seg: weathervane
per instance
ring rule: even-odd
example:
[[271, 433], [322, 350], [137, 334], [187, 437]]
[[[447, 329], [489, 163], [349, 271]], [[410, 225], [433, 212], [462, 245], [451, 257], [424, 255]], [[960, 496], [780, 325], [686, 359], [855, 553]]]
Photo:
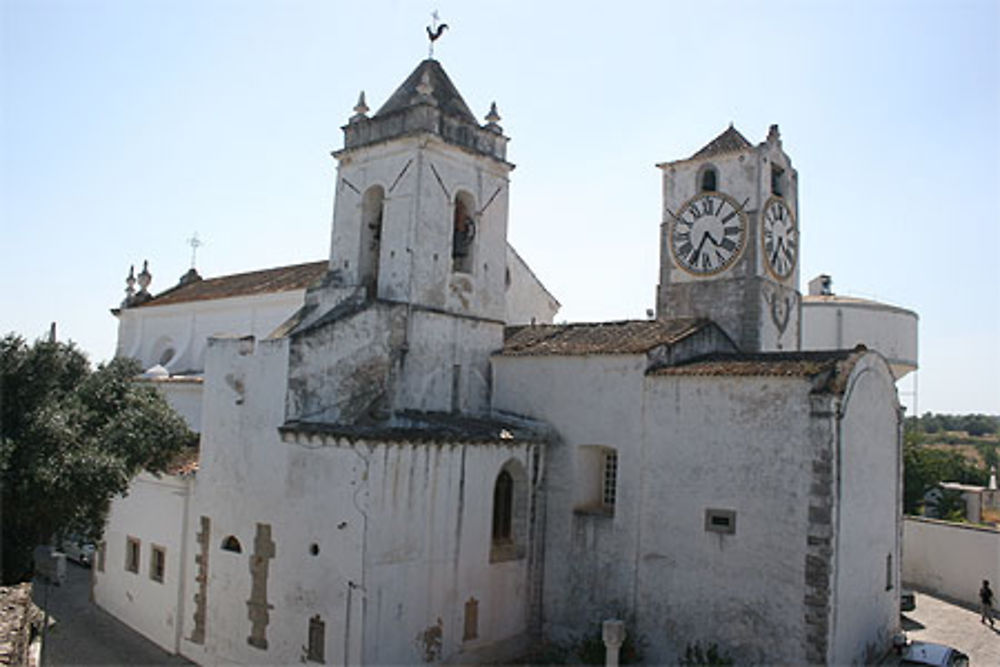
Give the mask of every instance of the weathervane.
[[196, 253], [198, 248], [204, 244], [198, 237], [197, 232], [195, 232], [192, 237], [187, 240], [187, 244], [192, 248], [191, 263], [191, 268], [195, 268], [196, 264]]
[[439, 16], [436, 9], [432, 14], [432, 25], [426, 27], [427, 34], [430, 42], [429, 45], [429, 59], [433, 59], [434, 42], [441, 37], [443, 33], [448, 27], [448, 25], [444, 23], [439, 23]]

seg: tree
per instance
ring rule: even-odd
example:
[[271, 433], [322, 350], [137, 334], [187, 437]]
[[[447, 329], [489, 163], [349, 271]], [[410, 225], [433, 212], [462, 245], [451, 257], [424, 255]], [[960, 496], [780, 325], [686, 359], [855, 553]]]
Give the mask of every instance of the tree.
[[918, 514], [926, 492], [941, 482], [946, 481], [983, 485], [988, 477], [986, 472], [969, 463], [961, 453], [922, 446], [904, 436], [903, 456], [904, 464], [904, 512], [910, 514]]
[[130, 479], [142, 469], [162, 473], [185, 446], [194, 445], [195, 436], [155, 389], [134, 380], [140, 369], [134, 360], [117, 359], [92, 370], [85, 355], [71, 343], [38, 341], [31, 346], [12, 333], [0, 340], [0, 478], [2, 482], [2, 583], [19, 582], [31, 576], [33, 547], [70, 532], [95, 541], [101, 533], [112, 497], [126, 492]]

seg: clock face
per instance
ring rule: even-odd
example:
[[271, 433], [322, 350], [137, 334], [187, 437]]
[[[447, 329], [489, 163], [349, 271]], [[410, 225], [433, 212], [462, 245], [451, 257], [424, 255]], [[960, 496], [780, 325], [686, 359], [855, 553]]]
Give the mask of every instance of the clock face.
[[796, 268], [798, 245], [798, 231], [794, 217], [784, 200], [779, 197], [772, 197], [766, 202], [762, 219], [761, 232], [762, 249], [766, 266], [770, 273], [780, 280], [788, 278]]
[[741, 206], [729, 196], [718, 192], [705, 192], [696, 196], [683, 205], [674, 216], [670, 237], [670, 248], [676, 265], [689, 273], [700, 276], [717, 274], [731, 267], [741, 255], [745, 246], [747, 225], [746, 218]]

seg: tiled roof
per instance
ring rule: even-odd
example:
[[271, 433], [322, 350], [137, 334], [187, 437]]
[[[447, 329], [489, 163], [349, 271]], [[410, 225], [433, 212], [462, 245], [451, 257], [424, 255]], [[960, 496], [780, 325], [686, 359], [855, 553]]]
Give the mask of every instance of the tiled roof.
[[559, 356], [613, 354], [642, 354], [660, 345], [674, 343], [711, 324], [708, 320], [679, 318], [668, 320], [636, 320], [596, 323], [577, 323], [557, 325], [532, 325], [506, 328], [504, 347], [501, 354], [505, 356], [531, 356], [550, 355]]
[[736, 152], [752, 148], [752, 144], [731, 124], [726, 130], [694, 154], [688, 159], [698, 159], [721, 154]]
[[421, 95], [417, 89], [426, 74], [432, 90], [430, 94], [440, 110], [447, 115], [454, 116], [478, 125], [475, 117], [442, 67], [435, 59], [423, 60], [376, 113], [375, 117], [385, 116], [412, 106]]
[[328, 266], [327, 260], [300, 264], [194, 281], [178, 285], [159, 294], [136, 307], [157, 306], [188, 302], [283, 292], [306, 288], [324, 276]]
[[547, 441], [547, 436], [543, 425], [525, 420], [509, 420], [496, 417], [485, 417], [461, 414], [403, 411], [386, 424], [337, 424], [295, 421], [286, 422], [278, 429], [287, 438], [316, 436], [321, 437], [342, 438], [352, 442], [359, 440], [382, 442], [409, 442], [422, 443], [445, 442], [489, 444], [511, 444], [529, 442], [541, 443]]
[[816, 389], [836, 389], [836, 378], [846, 378], [856, 362], [867, 350], [862, 344], [851, 350], [748, 353], [723, 353], [704, 356], [681, 364], [654, 369], [648, 374], [655, 376], [768, 376], [814, 378], [822, 376], [823, 381]]

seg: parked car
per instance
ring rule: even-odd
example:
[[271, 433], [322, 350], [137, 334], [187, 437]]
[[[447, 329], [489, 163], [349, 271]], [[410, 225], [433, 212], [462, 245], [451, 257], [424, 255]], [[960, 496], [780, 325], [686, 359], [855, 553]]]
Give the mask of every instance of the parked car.
[[72, 560], [85, 567], [89, 567], [92, 565], [94, 556], [96, 549], [93, 543], [83, 540], [75, 536], [69, 536], [61, 542], [60, 549], [66, 556], [67, 560]]
[[967, 655], [956, 649], [945, 645], [918, 641], [911, 641], [902, 650], [900, 665], [929, 665], [937, 667], [968, 667], [969, 659]]
[[911, 589], [903, 588], [901, 591], [900, 608], [903, 612], [915, 610], [916, 606], [915, 593]]

